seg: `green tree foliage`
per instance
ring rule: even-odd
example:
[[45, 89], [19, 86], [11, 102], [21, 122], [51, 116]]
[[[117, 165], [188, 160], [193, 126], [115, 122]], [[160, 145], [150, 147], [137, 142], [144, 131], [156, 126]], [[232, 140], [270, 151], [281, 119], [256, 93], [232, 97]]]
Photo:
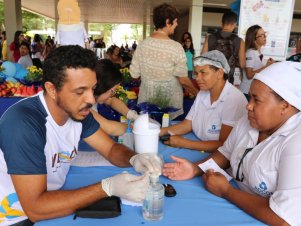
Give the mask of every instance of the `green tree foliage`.
[[54, 20], [38, 15], [24, 10], [22, 10], [22, 20], [23, 28], [25, 31], [25, 32], [29, 30], [46, 30], [47, 28], [51, 28], [54, 29]]
[[[22, 9], [22, 17], [23, 31], [26, 32], [30, 30], [43, 30], [49, 28], [50, 28], [54, 29], [55, 25], [55, 24], [54, 20], [38, 15]], [[4, 13], [4, 3], [0, 1], [0, 21], [1, 27], [4, 27], [5, 22]]]
[[89, 31], [95, 31], [100, 32], [102, 37], [104, 38], [104, 42], [107, 43], [110, 36], [111, 41], [112, 39], [112, 31], [118, 28], [118, 24], [109, 24], [93, 23], [89, 23]]
[[0, 18], [1, 30], [4, 25], [4, 3], [2, 2], [0, 2]]
[[133, 24], [132, 23], [131, 28], [133, 32], [132, 31], [132, 36], [131, 38], [135, 40], [139, 40], [142, 39], [143, 33], [142, 35], [143, 26], [139, 24]]

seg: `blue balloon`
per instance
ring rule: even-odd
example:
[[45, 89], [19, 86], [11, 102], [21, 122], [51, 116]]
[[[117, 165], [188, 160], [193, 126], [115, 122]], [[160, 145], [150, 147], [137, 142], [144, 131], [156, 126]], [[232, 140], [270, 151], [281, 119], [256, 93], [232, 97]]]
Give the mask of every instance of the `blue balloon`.
[[0, 73], [0, 84], [4, 82], [6, 78], [6, 75], [1, 72]]
[[14, 77], [15, 78], [18, 80], [22, 80], [27, 76], [28, 72], [28, 70], [23, 68], [19, 68], [21, 69], [18, 69]]
[[15, 83], [19, 82], [14, 78], [12, 77], [8, 77], [7, 79], [6, 77], [6, 81], [10, 81], [14, 83]]
[[3, 62], [2, 66], [5, 70], [2, 72], [8, 77], [13, 77], [15, 75], [16, 71], [16, 69], [15, 64], [9, 61], [4, 61], [6, 62]]
[[15, 63], [16, 71], [17, 73], [20, 69], [24, 69], [21, 64]]

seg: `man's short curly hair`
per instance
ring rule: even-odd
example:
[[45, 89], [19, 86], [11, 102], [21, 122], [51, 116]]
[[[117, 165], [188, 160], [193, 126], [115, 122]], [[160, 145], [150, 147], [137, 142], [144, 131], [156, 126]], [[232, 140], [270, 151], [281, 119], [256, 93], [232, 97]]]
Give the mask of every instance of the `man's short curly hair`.
[[164, 3], [154, 8], [153, 13], [153, 22], [156, 29], [158, 29], [162, 28], [166, 26], [166, 20], [169, 19], [169, 23], [172, 25], [174, 20], [178, 18], [179, 18], [179, 14], [176, 8], [168, 4]]
[[50, 53], [45, 60], [43, 66], [43, 75], [42, 86], [45, 91], [45, 82], [50, 82], [54, 84], [55, 88], [59, 91], [63, 87], [65, 80], [65, 73], [66, 69], [73, 69], [88, 68], [95, 72], [95, 68], [97, 60], [95, 54], [91, 50], [85, 49], [77, 45], [69, 45], [67, 46], [62, 46], [57, 48]]

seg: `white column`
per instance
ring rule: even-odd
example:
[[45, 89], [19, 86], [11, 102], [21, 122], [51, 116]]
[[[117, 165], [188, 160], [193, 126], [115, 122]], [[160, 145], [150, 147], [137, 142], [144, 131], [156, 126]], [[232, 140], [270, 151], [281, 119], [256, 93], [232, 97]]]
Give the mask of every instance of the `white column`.
[[14, 33], [18, 30], [22, 30], [22, 21], [21, 4], [21, 0], [4, 0], [4, 11], [5, 23], [5, 27], [7, 39], [7, 45], [8, 45], [13, 41], [14, 37]]
[[200, 55], [201, 47], [201, 43], [202, 27], [203, 21], [202, 23], [203, 15], [203, 0], [192, 0], [192, 4], [190, 10], [189, 21], [189, 25], [188, 29], [191, 34], [192, 34], [194, 47], [195, 51], [195, 56], [199, 56]]
[[57, 9], [58, 1], [60, 0], [56, 0], [54, 1], [55, 7], [54, 6], [55, 12], [55, 19], [54, 17], [55, 21], [55, 32], [57, 32], [57, 27], [59, 19], [58, 10]]
[[88, 28], [89, 30], [88, 24], [89, 24], [87, 20], [84, 21], [84, 26], [87, 33], [88, 35]]
[[[153, 32], [154, 25], [153, 24], [153, 14], [152, 16], [153, 10], [151, 4], [148, 2], [146, 2], [144, 13], [143, 24], [143, 39], [144, 39]], [[148, 23], [149, 21], [149, 25], [148, 27]]]
[[147, 24], [145, 20], [143, 22], [143, 41], [146, 37], [146, 31], [147, 33], [146, 28], [147, 30]]
[[153, 21], [153, 14], [151, 11], [150, 18], [150, 29], [149, 34], [152, 34], [154, 31], [155, 27]]

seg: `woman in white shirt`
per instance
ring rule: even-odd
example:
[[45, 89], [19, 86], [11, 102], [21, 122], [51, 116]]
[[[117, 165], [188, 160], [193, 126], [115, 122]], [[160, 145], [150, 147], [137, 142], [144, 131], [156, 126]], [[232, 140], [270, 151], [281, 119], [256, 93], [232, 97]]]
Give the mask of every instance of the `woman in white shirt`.
[[29, 54], [30, 49], [28, 48], [30, 48], [28, 43], [26, 42], [22, 42], [20, 45], [19, 49], [21, 57], [20, 58], [18, 61], [18, 64], [21, 64], [22, 67], [26, 69], [28, 67], [32, 66], [33, 64], [32, 60]]
[[243, 77], [242, 81], [240, 85], [240, 89], [244, 94], [249, 101], [249, 96], [248, 94], [250, 87], [252, 81], [255, 74], [266, 68], [268, 66], [275, 62], [273, 59], [269, 58], [265, 64], [264, 62], [263, 55], [261, 51], [262, 47], [266, 44], [266, 33], [263, 29], [263, 28], [258, 25], [254, 25], [250, 27], [249, 27], [246, 33], [245, 47], [246, 51], [246, 66], [244, 71], [243, 69]]
[[[217, 50], [213, 50], [205, 53], [194, 59], [194, 69], [196, 76], [196, 80], [200, 90], [196, 97], [194, 103], [185, 119], [178, 124], [167, 127], [161, 129], [160, 135], [173, 134], [165, 144], [175, 147], [182, 147], [195, 150], [202, 150], [210, 152], [215, 151], [218, 147], [222, 145], [228, 136], [236, 122], [246, 113], [245, 108], [247, 102], [242, 93], [227, 80], [227, 74], [230, 68], [224, 54]], [[196, 141], [187, 139], [181, 136], [192, 131], [200, 139]]]
[[223, 146], [210, 156], [220, 167], [226, 169], [231, 166], [232, 176], [237, 182], [240, 189], [234, 188], [222, 174], [209, 170], [204, 173], [197, 165], [207, 159], [193, 164], [183, 158], [171, 157], [177, 162], [164, 164], [163, 174], [171, 179], [178, 180], [189, 179], [203, 174], [204, 186], [212, 193], [230, 201], [254, 217], [268, 225], [301, 225], [300, 211], [301, 207], [301, 181], [300, 177], [301, 165], [300, 139], [301, 133], [301, 87], [301, 63], [284, 61], [275, 64], [256, 74], [250, 88], [250, 100], [247, 106], [248, 116], [241, 119], [234, 128]]

